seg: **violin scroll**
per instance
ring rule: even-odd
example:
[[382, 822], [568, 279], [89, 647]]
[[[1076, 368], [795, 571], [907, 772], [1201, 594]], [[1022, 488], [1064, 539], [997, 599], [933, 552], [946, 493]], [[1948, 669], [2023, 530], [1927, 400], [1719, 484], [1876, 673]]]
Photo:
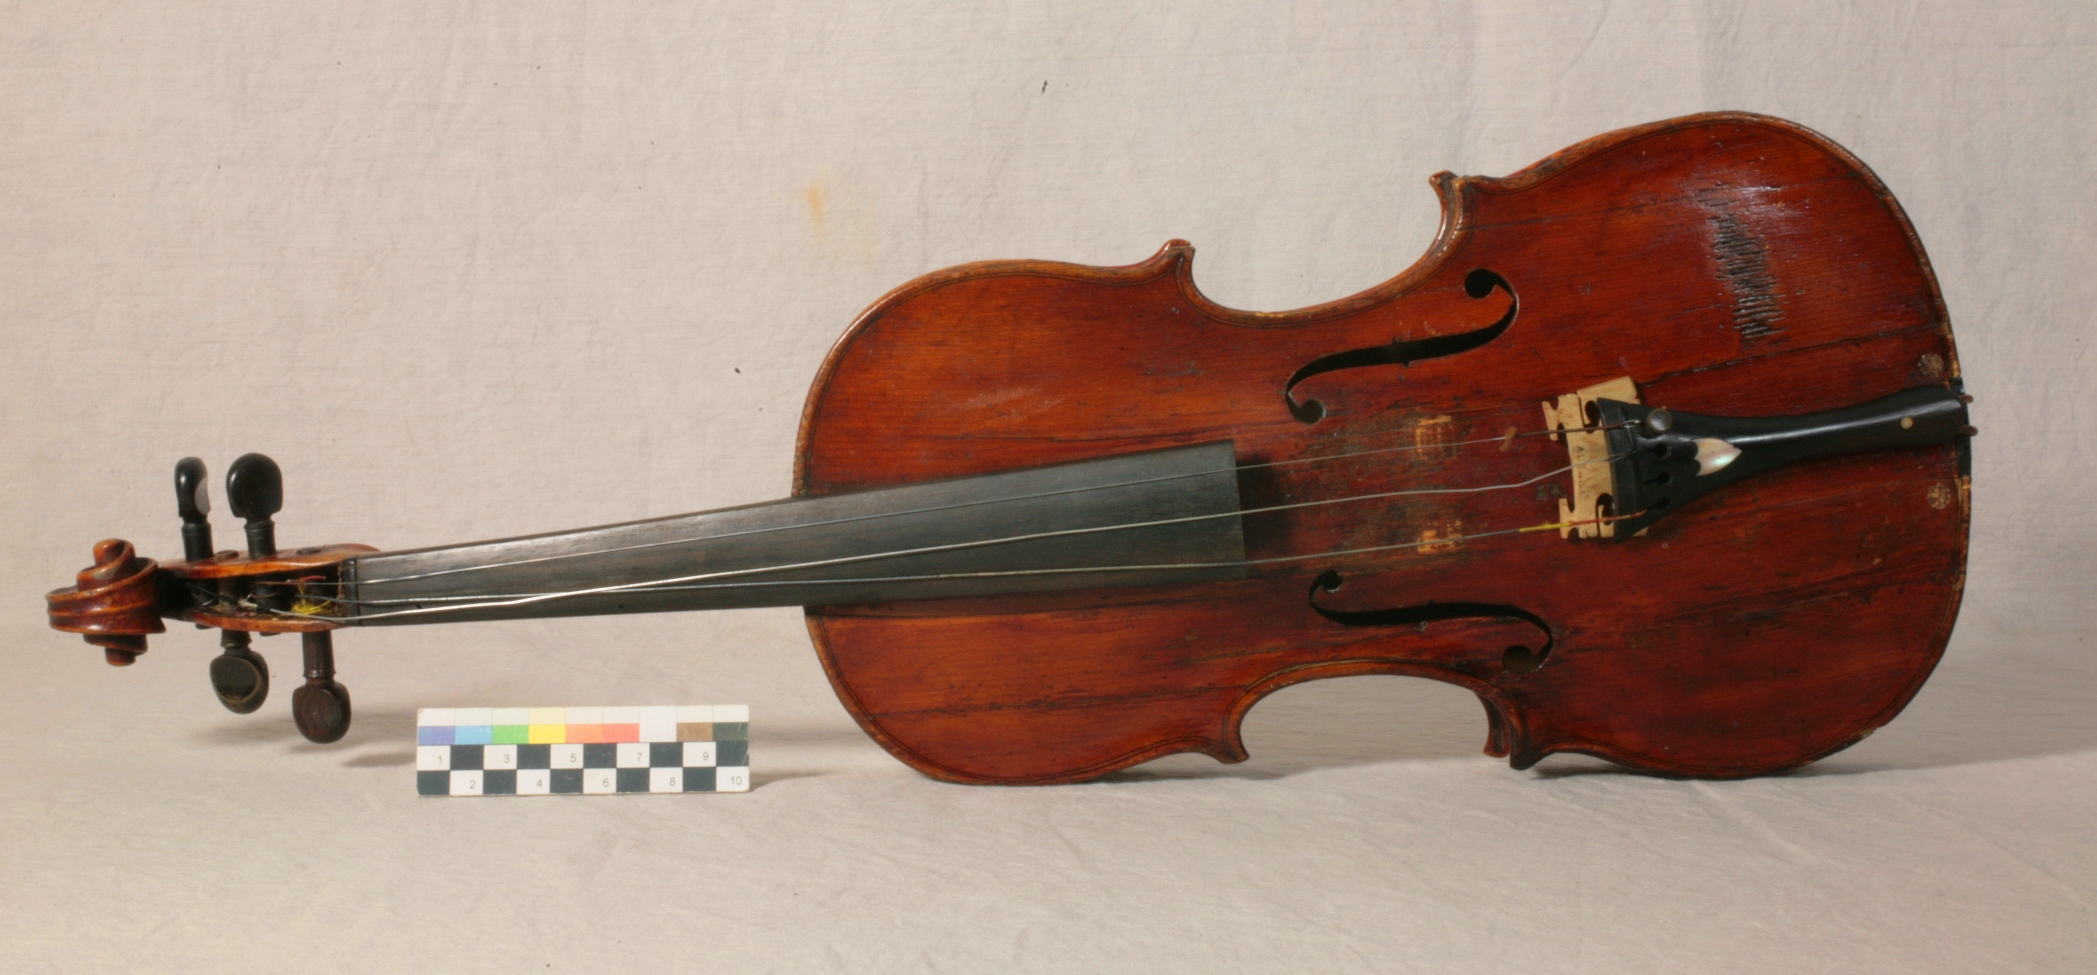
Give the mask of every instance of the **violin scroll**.
[[94, 565], [78, 573], [74, 589], [56, 589], [47, 594], [47, 612], [53, 629], [82, 634], [87, 643], [105, 648], [107, 662], [113, 666], [127, 666], [147, 649], [146, 635], [165, 632], [159, 611], [159, 566], [154, 560], [138, 557], [131, 543], [117, 538], [97, 542], [93, 549]]

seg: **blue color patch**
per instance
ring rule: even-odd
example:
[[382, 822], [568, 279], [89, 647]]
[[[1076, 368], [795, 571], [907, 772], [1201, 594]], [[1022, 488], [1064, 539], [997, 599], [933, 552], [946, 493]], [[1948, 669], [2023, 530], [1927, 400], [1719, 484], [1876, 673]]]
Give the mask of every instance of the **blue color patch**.
[[[425, 708], [416, 714], [416, 791], [423, 796], [491, 796], [674, 792], [750, 791], [747, 708], [739, 705], [620, 708]], [[568, 716], [596, 719], [567, 724]], [[631, 722], [629, 711], [646, 720]]]

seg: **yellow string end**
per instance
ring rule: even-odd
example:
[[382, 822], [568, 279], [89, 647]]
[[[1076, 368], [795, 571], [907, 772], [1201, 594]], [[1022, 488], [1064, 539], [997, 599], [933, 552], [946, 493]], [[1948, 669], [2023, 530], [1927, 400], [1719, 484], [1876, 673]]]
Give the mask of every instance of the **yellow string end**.
[[316, 577], [309, 577], [298, 580], [299, 589], [289, 610], [292, 614], [307, 616], [332, 615], [336, 605], [330, 600], [313, 598], [305, 592], [305, 584]]

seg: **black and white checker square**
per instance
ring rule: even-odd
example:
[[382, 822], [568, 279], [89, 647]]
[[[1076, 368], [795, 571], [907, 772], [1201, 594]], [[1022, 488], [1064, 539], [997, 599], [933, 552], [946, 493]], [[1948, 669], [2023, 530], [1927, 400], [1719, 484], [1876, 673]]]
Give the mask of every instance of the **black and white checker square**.
[[750, 789], [747, 740], [723, 741], [647, 742], [588, 744], [423, 745], [417, 747], [418, 793], [425, 796], [441, 796], [741, 792]]

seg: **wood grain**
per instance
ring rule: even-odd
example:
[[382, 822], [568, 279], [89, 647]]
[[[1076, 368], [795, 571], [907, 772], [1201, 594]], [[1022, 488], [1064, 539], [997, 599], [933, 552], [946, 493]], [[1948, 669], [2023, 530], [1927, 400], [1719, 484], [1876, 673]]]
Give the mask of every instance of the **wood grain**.
[[[1216, 306], [1193, 286], [1190, 245], [1175, 240], [1146, 262], [1114, 269], [1031, 261], [974, 264], [929, 275], [895, 290], [864, 312], [828, 357], [807, 400], [797, 454], [796, 493], [819, 494], [1231, 438], [1241, 464], [1320, 457], [1404, 443], [1451, 443], [1540, 428], [1537, 404], [1618, 375], [1633, 378], [1645, 403], [1716, 415], [1781, 415], [1835, 408], [1959, 375], [1950, 329], [1926, 258], [1897, 202], [1864, 165], [1820, 135], [1780, 119], [1719, 113], [1601, 135], [1504, 179], [1436, 175], [1444, 226], [1421, 260], [1386, 283], [1349, 298], [1288, 313], [1251, 313]], [[1790, 769], [1851, 744], [1895, 716], [1929, 674], [1947, 642], [1963, 586], [1969, 496], [1954, 447], [1813, 462], [1755, 479], [1700, 500], [1635, 538], [1561, 540], [1555, 532], [1480, 540], [1461, 536], [1555, 520], [1568, 477], [1517, 490], [1247, 515], [1246, 546], [1255, 560], [1436, 538], [1435, 547], [1262, 564], [1244, 582], [935, 603], [811, 608], [807, 623], [835, 690], [869, 735], [922, 772], [960, 782], [1041, 783], [1081, 780], [1178, 750], [1242, 760], [1238, 722], [1259, 697], [1301, 679], [1392, 672], [1451, 681], [1478, 692], [1490, 717], [1487, 750], [1524, 768], [1554, 751], [1584, 752], [1662, 774], [1731, 777]], [[1508, 448], [1444, 448], [1246, 471], [1240, 483], [1247, 507], [1418, 487], [1513, 482], [1565, 465], [1565, 446], [1529, 436]], [[1477, 330], [1506, 312], [1507, 295], [1468, 296], [1462, 283], [1477, 268], [1501, 274], [1522, 303], [1507, 332], [1477, 349], [1443, 358], [1313, 375], [1296, 392], [1327, 407], [1314, 424], [1290, 416], [1281, 388], [1301, 365], [1335, 352]], [[1458, 619], [1385, 627], [1343, 626], [1315, 609], [1343, 612], [1461, 602], [1516, 607], [1545, 621], [1552, 643], [1541, 667], [1518, 673], [1508, 648], [1542, 649], [1537, 626], [1510, 619]]]

